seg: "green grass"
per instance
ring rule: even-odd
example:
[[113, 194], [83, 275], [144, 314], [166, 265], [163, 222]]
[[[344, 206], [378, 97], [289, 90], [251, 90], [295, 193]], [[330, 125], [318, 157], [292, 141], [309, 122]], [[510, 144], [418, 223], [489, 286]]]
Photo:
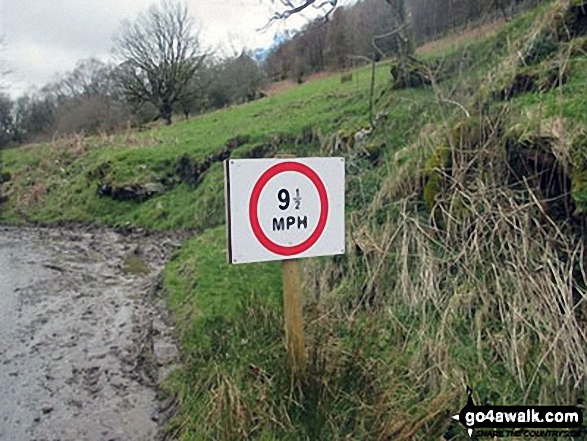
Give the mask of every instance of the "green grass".
[[280, 265], [276, 263], [266, 263], [255, 265], [229, 265], [227, 261], [225, 227], [215, 227], [187, 242], [178, 253], [173, 256], [165, 271], [167, 287], [171, 290], [170, 305], [178, 316], [190, 316], [195, 312], [197, 320], [189, 320], [189, 324], [201, 329], [200, 319], [216, 319], [220, 316], [228, 320], [234, 317], [240, 303], [248, 301], [252, 297], [262, 297], [274, 307], [280, 305], [281, 285]]
[[[250, 142], [242, 150], [259, 143], [274, 142], [281, 135], [300, 136], [304, 128], [310, 127], [317, 132], [326, 133], [341, 128], [355, 128], [364, 123], [368, 102], [369, 72], [364, 69], [359, 72], [358, 83], [341, 83], [338, 75], [301, 86], [282, 94], [240, 106], [223, 109], [186, 121], [179, 121], [170, 127], [163, 127], [140, 133], [124, 134], [107, 138], [91, 138], [11, 149], [3, 152], [4, 167], [13, 177], [11, 185], [5, 190], [9, 197], [3, 213], [10, 221], [19, 218], [34, 222], [50, 223], [63, 220], [88, 222], [112, 225], [132, 224], [157, 229], [182, 228], [206, 228], [210, 223], [206, 214], [197, 210], [211, 202], [215, 209], [211, 217], [217, 225], [220, 215], [218, 199], [222, 175], [215, 166], [204, 178], [203, 186], [213, 190], [215, 194], [197, 189], [195, 194], [181, 185], [175, 185], [177, 161], [180, 156], [187, 155], [195, 161], [202, 161], [209, 155], [218, 152], [228, 140], [237, 136], [249, 136]], [[167, 192], [144, 204], [112, 201], [96, 193], [102, 183], [118, 186], [164, 181], [172, 181]], [[381, 93], [388, 81], [387, 67], [383, 64], [377, 68], [377, 91]], [[317, 147], [297, 145], [289, 148], [292, 153], [322, 155]], [[103, 176], [95, 176], [101, 171]]]
[[[165, 271], [165, 283], [171, 307], [179, 322], [184, 367], [167, 382], [168, 391], [177, 394], [181, 407], [167, 429], [174, 439], [241, 439], [250, 438], [271, 440], [336, 439], [344, 435], [366, 436], [365, 421], [355, 420], [357, 400], [364, 399], [375, 405], [381, 391], [373, 391], [373, 378], [366, 378], [363, 366], [368, 357], [378, 356], [377, 363], [382, 375], [391, 356], [390, 347], [402, 338], [395, 334], [387, 318], [376, 328], [359, 317], [355, 326], [342, 320], [329, 332], [316, 322], [308, 325], [311, 361], [313, 369], [321, 366], [321, 360], [329, 356], [329, 344], [334, 344], [335, 351], [342, 350], [333, 373], [315, 370], [301, 385], [299, 391], [290, 391], [290, 380], [284, 354], [281, 312], [281, 273], [279, 264], [273, 263], [238, 266], [227, 265], [223, 228], [214, 228], [189, 241], [173, 258]], [[319, 318], [318, 309], [308, 309], [305, 319], [310, 322]], [[341, 427], [331, 428], [327, 422], [334, 414], [339, 416]], [[327, 378], [332, 382], [327, 387], [321, 382]], [[401, 385], [401, 376], [395, 380]], [[422, 405], [412, 401], [411, 406]]]
[[[183, 402], [169, 428], [170, 432], [181, 430], [187, 438], [209, 439], [214, 430], [206, 427], [205, 418], [210, 411], [209, 394], [222, 386], [224, 375], [232, 381], [246, 380], [246, 370], [252, 366], [264, 370], [275, 363], [282, 366], [280, 321], [281, 303], [281, 272], [279, 263], [269, 263], [240, 266], [229, 265], [226, 261], [225, 230], [221, 227], [211, 229], [187, 242], [181, 250], [173, 256], [165, 270], [165, 284], [169, 297], [169, 305], [179, 325], [184, 368], [176, 373], [166, 384]], [[192, 422], [186, 427], [182, 427], [188, 418]]]
[[[475, 218], [455, 233], [455, 243], [443, 245], [442, 230], [439, 239], [428, 236], [429, 213], [421, 193], [390, 197], [387, 190], [402, 184], [417, 186], [427, 158], [463, 118], [463, 112], [454, 106], [437, 106], [431, 87], [378, 94], [377, 109], [389, 112], [389, 122], [375, 131], [370, 142], [383, 150], [377, 164], [350, 154], [347, 159], [347, 208], [350, 240], [355, 248], [341, 258], [304, 261], [306, 335], [310, 360], [306, 374], [298, 383], [291, 383], [285, 364], [278, 274], [266, 295], [257, 290], [263, 282], [242, 284], [240, 279], [230, 277], [221, 251], [224, 239], [221, 229], [210, 231], [186, 244], [191, 261], [182, 271], [202, 271], [202, 259], [217, 256], [206, 264], [218, 283], [200, 292], [231, 292], [220, 309], [211, 311], [204, 300], [202, 310], [173, 306], [182, 319], [184, 366], [166, 386], [179, 398], [180, 410], [168, 428], [171, 434], [181, 440], [227, 439], [293, 440], [306, 439], [371, 439], [430, 440], [449, 433], [457, 440], [469, 439], [463, 428], [451, 423], [450, 415], [458, 412], [465, 403], [465, 384], [474, 387], [476, 401], [504, 404], [541, 403], [571, 404], [586, 397], [566, 379], [563, 386], [553, 381], [553, 372], [562, 369], [556, 359], [575, 356], [560, 346], [555, 357], [539, 339], [552, 330], [548, 312], [521, 275], [506, 270], [515, 266], [516, 253], [492, 260], [506, 249], [522, 250], [521, 244], [501, 243], [502, 238], [480, 239], [490, 250], [471, 263], [466, 244]], [[451, 73], [438, 87], [441, 94], [467, 83], [472, 90], [460, 102], [474, 114], [482, 88], [497, 87], [487, 81], [489, 71], [497, 72], [516, 43], [548, 9], [548, 4], [503, 27], [494, 37], [427, 57], [430, 61], [441, 59]], [[542, 117], [563, 119], [568, 127], [586, 125], [584, 58], [575, 58], [567, 84], [547, 92], [521, 94], [508, 102], [487, 102], [487, 113], [471, 117], [473, 122], [505, 111], [504, 133], [510, 133], [520, 125], [532, 127]], [[201, 287], [179, 286], [176, 280], [190, 280], [173, 262], [166, 271], [166, 285], [172, 298], [192, 302]], [[510, 316], [502, 308], [512, 308], [521, 298], [529, 315], [530, 327], [518, 323], [518, 315]], [[486, 274], [489, 261], [503, 266], [501, 278]], [[545, 254], [531, 246], [525, 258], [537, 263]], [[465, 56], [469, 69], [458, 78], [455, 68]], [[518, 360], [513, 358], [507, 342], [519, 344]], [[241, 269], [258, 278], [258, 265], [249, 265]], [[403, 262], [402, 246], [415, 255]], [[445, 246], [462, 257], [453, 262]], [[500, 289], [507, 297], [503, 304], [496, 294]], [[350, 125], [361, 124], [359, 113]], [[536, 67], [546, 70], [548, 61]], [[390, 240], [392, 245], [386, 253], [385, 244]], [[204, 247], [202, 240], [215, 242]], [[489, 235], [491, 227], [480, 230]]]
[[[503, 161], [506, 142], [554, 138], [563, 159], [568, 148], [567, 138], [587, 128], [587, 80], [584, 54], [572, 57], [567, 83], [548, 91], [521, 93], [508, 101], [495, 101], [491, 95], [521, 70], [512, 54], [524, 48], [536, 25], [549, 18], [555, 3], [548, 3], [504, 25], [493, 36], [424, 56], [426, 61], [442, 67], [439, 85], [390, 92], [389, 65], [378, 65], [374, 110], [389, 115], [362, 146], [344, 146], [333, 154], [346, 156], [347, 255], [333, 258], [309, 259], [303, 262], [304, 314], [309, 363], [304, 376], [292, 382], [286, 364], [282, 318], [281, 271], [278, 263], [231, 266], [226, 263], [222, 164], [214, 163], [196, 186], [178, 181], [177, 160], [185, 155], [197, 162], [217, 152], [232, 138], [246, 136], [248, 141], [233, 152], [234, 157], [245, 157], [261, 145], [273, 146], [273, 153], [292, 153], [299, 156], [330, 155], [336, 135], [350, 136], [368, 122], [369, 68], [361, 69], [352, 83], [341, 83], [339, 75], [296, 87], [280, 95], [143, 132], [104, 138], [74, 139], [4, 151], [5, 170], [11, 175], [4, 221], [52, 223], [65, 220], [160, 229], [195, 229], [196, 234], [174, 254], [164, 270], [164, 288], [175, 317], [183, 364], [164, 385], [165, 391], [177, 398], [177, 411], [167, 428], [173, 439], [343, 440], [358, 439], [431, 440], [451, 433], [456, 441], [470, 438], [449, 418], [465, 404], [465, 385], [474, 387], [476, 401], [504, 404], [572, 404], [586, 398], [572, 378], [583, 378], [581, 339], [565, 319], [577, 311], [560, 312], [570, 297], [585, 290], [579, 279], [567, 293], [574, 254], [565, 254], [564, 248], [582, 243], [565, 221], [556, 219], [567, 240], [559, 244], [559, 232], [543, 222], [543, 214], [524, 197], [523, 204], [502, 206], [484, 193], [485, 187], [512, 198], [524, 192], [487, 179], [490, 169], [508, 169]], [[98, 195], [99, 185], [139, 185], [164, 181], [168, 190], [146, 201], [117, 201]], [[585, 200], [585, 171], [571, 163], [576, 199]], [[433, 153], [450, 145], [452, 136], [453, 171], [430, 159]], [[545, 73], [561, 51], [550, 59], [538, 60], [532, 68]], [[559, 121], [566, 130], [548, 131], [548, 120]], [[475, 130], [496, 124], [490, 135]], [[440, 172], [453, 174], [454, 182], [442, 178]], [[446, 210], [434, 212], [435, 201]]]

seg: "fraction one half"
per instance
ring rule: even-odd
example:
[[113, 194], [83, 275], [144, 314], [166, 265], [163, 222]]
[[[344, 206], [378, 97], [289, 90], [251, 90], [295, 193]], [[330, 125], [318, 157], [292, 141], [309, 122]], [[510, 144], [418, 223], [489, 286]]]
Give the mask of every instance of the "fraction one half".
[[341, 254], [345, 252], [344, 194], [345, 174], [345, 163], [343, 158], [290, 158], [284, 159], [238, 159], [225, 161], [225, 179], [228, 261], [235, 264]]

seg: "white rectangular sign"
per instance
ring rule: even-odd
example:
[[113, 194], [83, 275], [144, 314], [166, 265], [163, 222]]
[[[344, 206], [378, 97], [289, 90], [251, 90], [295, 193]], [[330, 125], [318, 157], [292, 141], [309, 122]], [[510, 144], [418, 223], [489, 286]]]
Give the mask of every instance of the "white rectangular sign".
[[341, 254], [345, 253], [345, 165], [344, 158], [293, 158], [289, 159], [230, 159], [225, 161], [225, 181], [227, 224], [228, 260], [234, 264]]

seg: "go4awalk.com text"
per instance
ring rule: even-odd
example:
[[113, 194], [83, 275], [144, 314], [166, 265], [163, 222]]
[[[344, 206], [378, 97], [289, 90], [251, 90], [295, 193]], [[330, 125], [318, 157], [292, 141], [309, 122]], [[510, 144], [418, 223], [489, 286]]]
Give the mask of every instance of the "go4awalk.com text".
[[531, 405], [523, 406], [516, 405], [512, 406], [477, 405], [473, 402], [471, 389], [467, 388], [468, 399], [466, 404], [460, 412], [452, 417], [465, 427], [468, 433], [472, 437], [474, 431], [477, 437], [520, 437], [535, 438], [564, 437], [568, 438], [581, 437], [583, 430], [583, 410], [576, 406], [551, 406], [545, 405], [535, 406]]
[[507, 437], [526, 438], [560, 438], [564, 439], [571, 438], [578, 438], [584, 434], [581, 429], [562, 430], [550, 429], [475, 429], [475, 435], [479, 438], [503, 438]]

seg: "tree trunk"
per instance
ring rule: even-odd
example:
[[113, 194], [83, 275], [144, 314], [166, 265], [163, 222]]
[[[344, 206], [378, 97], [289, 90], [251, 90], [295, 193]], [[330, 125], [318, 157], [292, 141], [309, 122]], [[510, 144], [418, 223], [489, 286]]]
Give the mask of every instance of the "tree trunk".
[[164, 103], [161, 107], [160, 112], [161, 112], [161, 116], [165, 121], [167, 126], [172, 124], [172, 116], [173, 110], [172, 106], [168, 103]]
[[510, 21], [509, 20], [509, 17], [504, 4], [503, 1], [504, 0], [494, 0], [494, 2], [502, 14], [503, 17], [506, 22]]

